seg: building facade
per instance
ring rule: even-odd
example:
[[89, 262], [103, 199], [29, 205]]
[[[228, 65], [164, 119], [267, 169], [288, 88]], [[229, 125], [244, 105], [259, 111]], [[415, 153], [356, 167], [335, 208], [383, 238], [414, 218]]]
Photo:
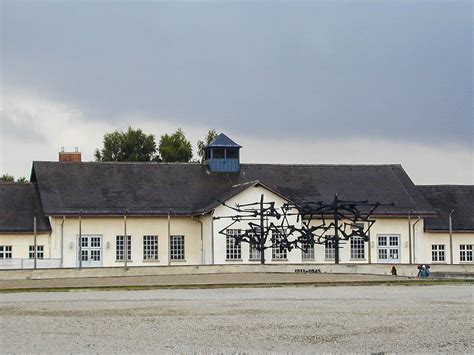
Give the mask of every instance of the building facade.
[[[385, 204], [374, 212], [369, 242], [354, 237], [340, 245], [339, 263], [385, 263], [390, 264], [473, 263], [474, 227], [474, 186], [415, 186], [400, 165], [308, 165], [242, 164], [239, 159], [241, 147], [221, 133], [206, 149], [206, 161], [202, 163], [112, 163], [80, 162], [75, 151], [75, 159], [60, 158], [60, 162], [33, 162], [30, 184], [0, 184], [0, 268], [54, 268], [193, 265], [232, 264], [260, 264], [260, 252], [246, 243], [236, 244], [231, 236], [248, 229], [248, 220], [241, 220], [230, 226], [227, 217], [234, 212], [228, 206], [256, 203], [262, 196], [278, 208], [289, 202], [330, 201], [336, 193], [343, 199], [379, 202]], [[265, 254], [266, 263], [322, 264], [335, 262], [335, 247], [329, 243], [288, 251], [272, 247], [270, 239]], [[289, 223], [299, 226], [301, 222], [294, 215]], [[227, 229], [227, 236], [219, 232]], [[314, 219], [315, 226], [322, 222]]]

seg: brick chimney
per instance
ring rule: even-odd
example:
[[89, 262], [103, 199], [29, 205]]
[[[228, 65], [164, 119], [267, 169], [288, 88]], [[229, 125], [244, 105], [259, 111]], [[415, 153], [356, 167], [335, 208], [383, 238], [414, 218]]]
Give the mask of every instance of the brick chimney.
[[75, 147], [75, 151], [73, 152], [66, 152], [64, 151], [64, 147], [61, 147], [61, 151], [59, 153], [59, 162], [73, 162], [71, 163], [77, 162], [81, 162], [81, 152], [78, 151], [78, 147]]

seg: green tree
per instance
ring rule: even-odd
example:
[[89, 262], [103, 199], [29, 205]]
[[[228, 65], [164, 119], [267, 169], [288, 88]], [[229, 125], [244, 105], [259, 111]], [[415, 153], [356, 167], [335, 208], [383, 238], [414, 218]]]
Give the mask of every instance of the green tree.
[[5, 174], [1, 176], [0, 179], [1, 182], [14, 182], [15, 180], [14, 176], [7, 174]]
[[197, 143], [198, 151], [198, 155], [200, 159], [201, 162], [203, 162], [205, 157], [204, 148], [209, 144], [217, 137], [217, 133], [215, 129], [211, 129], [213, 130], [209, 130], [204, 140], [204, 141], [199, 140]]
[[162, 135], [159, 144], [159, 153], [163, 162], [189, 162], [192, 158], [193, 155], [191, 143], [186, 139], [184, 132], [179, 128], [174, 134], [168, 135], [169, 134]]
[[0, 178], [0, 182], [9, 182], [14, 183], [12, 182], [23, 183], [29, 183], [29, 182], [25, 177], [21, 177], [15, 180], [14, 176], [10, 175], [7, 173], [5, 174], [3, 174]]
[[115, 131], [111, 133], [105, 133], [103, 140], [103, 147], [100, 151], [97, 147], [95, 154], [96, 161], [112, 162], [115, 161], [136, 161], [141, 162], [154, 161], [158, 161], [157, 149], [154, 135], [147, 135], [140, 129], [132, 129], [130, 126], [127, 131]]
[[18, 178], [17, 178], [16, 182], [19, 183], [29, 183], [29, 181], [24, 177], [20, 177]]

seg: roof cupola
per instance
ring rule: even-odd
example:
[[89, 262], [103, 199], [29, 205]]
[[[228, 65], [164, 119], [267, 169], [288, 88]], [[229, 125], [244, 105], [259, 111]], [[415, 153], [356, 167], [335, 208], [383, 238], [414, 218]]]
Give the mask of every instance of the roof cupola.
[[205, 152], [205, 162], [208, 166], [211, 172], [224, 172], [231, 173], [240, 171], [240, 157], [239, 150], [242, 147], [233, 141], [221, 132], [211, 143], [204, 148]]

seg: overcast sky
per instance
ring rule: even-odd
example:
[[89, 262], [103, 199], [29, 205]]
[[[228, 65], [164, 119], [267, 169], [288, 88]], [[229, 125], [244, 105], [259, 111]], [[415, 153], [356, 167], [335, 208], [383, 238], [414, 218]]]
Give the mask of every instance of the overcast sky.
[[471, 1], [231, 1], [182, 1], [178, 2], [82, 1], [26, 2], [1, 0], [1, 81], [0, 172], [29, 177], [32, 160], [56, 160], [59, 148], [73, 149], [76, 145], [83, 153], [83, 160], [93, 160], [93, 149], [101, 145], [103, 133], [132, 126], [159, 136], [181, 126], [194, 145], [211, 127], [225, 133], [243, 146], [242, 157], [243, 162], [300, 163], [401, 163], [415, 183], [474, 183], [473, 129], [473, 9]]

